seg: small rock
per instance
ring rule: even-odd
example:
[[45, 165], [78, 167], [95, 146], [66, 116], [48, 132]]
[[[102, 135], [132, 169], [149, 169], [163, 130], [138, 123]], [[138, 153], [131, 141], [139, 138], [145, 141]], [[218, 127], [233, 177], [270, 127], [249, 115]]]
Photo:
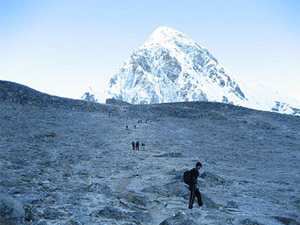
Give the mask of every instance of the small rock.
[[232, 201], [228, 201], [226, 208], [231, 208], [238, 209], [238, 204], [236, 202]]
[[46, 189], [50, 188], [50, 182], [49, 181], [46, 181], [42, 182], [42, 186], [45, 190]]

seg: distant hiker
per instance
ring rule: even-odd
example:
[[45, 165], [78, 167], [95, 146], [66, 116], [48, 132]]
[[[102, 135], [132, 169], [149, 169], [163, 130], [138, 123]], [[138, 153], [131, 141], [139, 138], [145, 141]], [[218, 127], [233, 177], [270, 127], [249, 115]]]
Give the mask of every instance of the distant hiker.
[[126, 129], [127, 131], [129, 129], [127, 124]]
[[135, 130], [137, 128], [135, 124], [134, 127]]
[[136, 144], [136, 150], [139, 150], [139, 141], [137, 141]]
[[136, 146], [136, 145], [134, 141], [132, 141], [131, 146], [132, 144], [132, 149], [135, 150]]
[[199, 206], [203, 206], [202, 197], [201, 199], [201, 194], [198, 187], [197, 180], [199, 173], [200, 168], [202, 168], [202, 164], [200, 162], [196, 162], [196, 167], [189, 171], [186, 171], [184, 174], [184, 182], [189, 185], [190, 194], [189, 209], [192, 209], [194, 204], [195, 196], [197, 197]]

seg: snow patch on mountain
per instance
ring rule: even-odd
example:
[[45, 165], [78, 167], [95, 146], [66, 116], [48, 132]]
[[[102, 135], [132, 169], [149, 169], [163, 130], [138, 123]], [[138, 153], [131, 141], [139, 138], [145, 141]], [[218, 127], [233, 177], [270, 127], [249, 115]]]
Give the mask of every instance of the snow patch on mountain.
[[287, 97], [268, 85], [265, 84], [268, 82], [255, 78], [243, 78], [239, 83], [248, 99], [247, 103], [241, 105], [250, 108], [281, 113], [296, 115], [300, 115], [300, 103], [293, 98]]

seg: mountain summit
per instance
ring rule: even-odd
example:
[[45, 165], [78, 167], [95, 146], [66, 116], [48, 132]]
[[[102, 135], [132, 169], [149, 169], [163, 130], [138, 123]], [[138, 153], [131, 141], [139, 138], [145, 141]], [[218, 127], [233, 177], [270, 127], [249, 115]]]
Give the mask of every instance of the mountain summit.
[[264, 88], [260, 88], [260, 93], [246, 85], [238, 83], [234, 77], [225, 68], [221, 66], [216, 58], [205, 48], [195, 42], [179, 31], [166, 27], [158, 27], [149, 38], [142, 46], [135, 50], [131, 56], [110, 80], [107, 92], [110, 97], [134, 104], [149, 104], [173, 102], [198, 101], [207, 101], [227, 103], [258, 109], [272, 111], [295, 114], [299, 114], [300, 111], [274, 97], [279, 95], [272, 91], [264, 95]]
[[135, 51], [129, 59], [110, 80], [109, 95], [115, 98], [128, 102], [136, 104], [162, 103], [169, 102], [196, 101], [207, 101], [230, 102], [238, 104], [247, 99], [233, 78], [228, 75], [218, 62], [208, 51], [180, 32], [166, 27], [159, 27], [141, 47]]

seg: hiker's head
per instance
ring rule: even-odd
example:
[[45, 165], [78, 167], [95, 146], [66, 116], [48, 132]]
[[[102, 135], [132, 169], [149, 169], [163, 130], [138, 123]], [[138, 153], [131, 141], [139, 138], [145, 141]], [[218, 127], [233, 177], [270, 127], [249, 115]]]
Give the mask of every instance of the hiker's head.
[[203, 165], [199, 162], [196, 163], [196, 168], [199, 170], [202, 166]]

